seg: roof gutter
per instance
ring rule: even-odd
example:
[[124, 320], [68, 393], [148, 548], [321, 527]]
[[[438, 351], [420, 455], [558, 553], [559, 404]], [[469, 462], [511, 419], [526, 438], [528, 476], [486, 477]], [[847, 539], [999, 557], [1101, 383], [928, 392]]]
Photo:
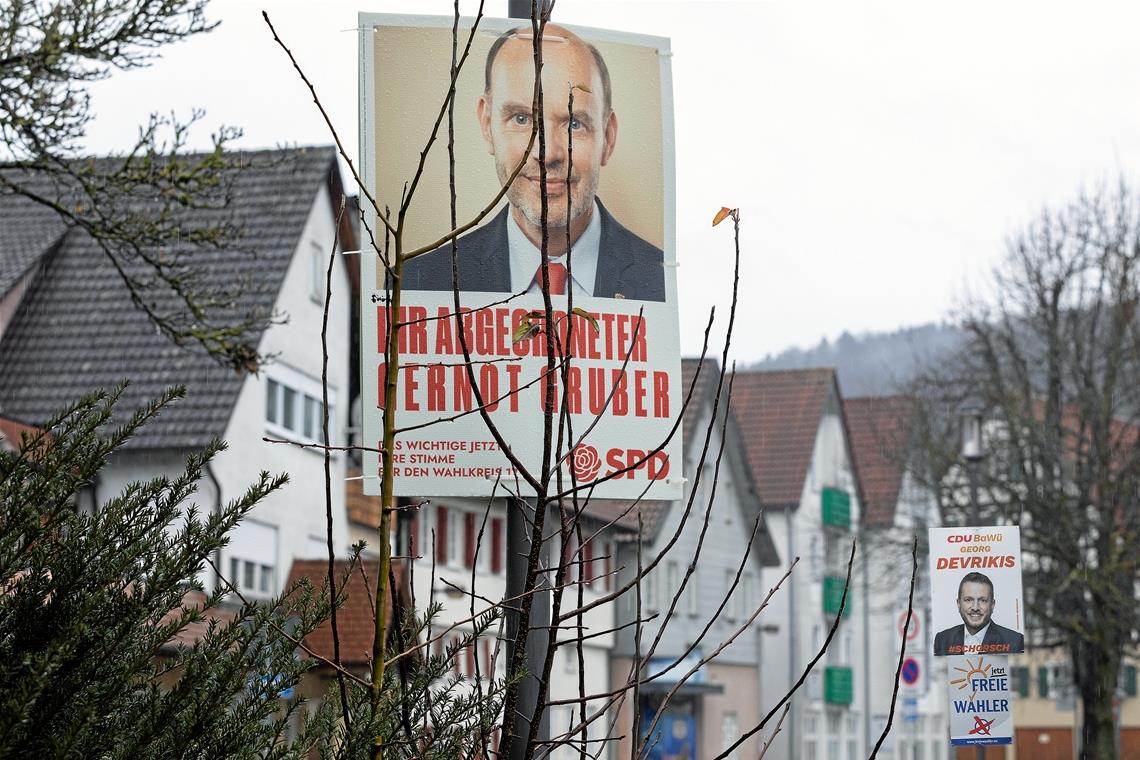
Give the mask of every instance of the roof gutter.
[[[214, 501], [213, 510], [214, 515], [220, 518], [222, 510], [222, 490], [220, 482], [213, 470], [212, 461], [206, 463], [205, 470], [208, 478], [213, 485], [215, 497]], [[214, 592], [217, 593], [221, 591], [221, 572], [222, 568], [221, 553], [220, 547], [214, 551]]]

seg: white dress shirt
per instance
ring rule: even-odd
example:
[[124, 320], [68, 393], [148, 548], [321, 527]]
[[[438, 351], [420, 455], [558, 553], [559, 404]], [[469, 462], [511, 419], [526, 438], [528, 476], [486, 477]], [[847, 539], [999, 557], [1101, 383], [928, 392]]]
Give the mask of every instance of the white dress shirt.
[[[578, 240], [571, 245], [572, 269], [572, 284], [574, 297], [593, 296], [600, 243], [600, 211], [595, 199], [589, 224]], [[516, 293], [525, 290], [529, 293], [540, 293], [540, 285], [535, 280], [535, 275], [541, 263], [541, 250], [532, 244], [515, 220], [512, 213], [508, 213], [507, 230], [512, 292]], [[566, 265], [566, 256], [550, 257], [549, 263]], [[551, 237], [561, 233], [551, 230]]]
[[963, 626], [964, 640], [964, 653], [975, 653], [979, 652], [980, 648], [984, 641], [987, 631], [988, 633], [989, 623], [975, 634], [970, 634], [968, 629]]

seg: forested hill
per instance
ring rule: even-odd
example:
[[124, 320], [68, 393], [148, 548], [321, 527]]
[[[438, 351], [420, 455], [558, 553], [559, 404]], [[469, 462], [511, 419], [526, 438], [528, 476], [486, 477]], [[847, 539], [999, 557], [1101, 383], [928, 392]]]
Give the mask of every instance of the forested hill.
[[807, 349], [791, 348], [748, 365], [747, 369], [789, 369], [832, 366], [838, 370], [841, 391], [845, 397], [892, 394], [919, 369], [952, 353], [961, 343], [961, 334], [954, 326], [930, 323], [889, 332], [871, 332], [855, 335], [845, 332], [834, 341], [822, 340], [815, 346]]

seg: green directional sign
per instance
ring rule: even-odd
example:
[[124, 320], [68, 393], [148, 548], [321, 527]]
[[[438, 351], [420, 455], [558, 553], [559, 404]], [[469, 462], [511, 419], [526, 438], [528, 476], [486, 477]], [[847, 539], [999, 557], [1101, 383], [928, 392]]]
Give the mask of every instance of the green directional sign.
[[[823, 604], [823, 612], [833, 616], [839, 612], [843, 596], [845, 577], [825, 576], [823, 580], [822, 596]], [[849, 595], [844, 611], [844, 617], [849, 616], [852, 603], [852, 599]]]
[[853, 701], [853, 670], [849, 667], [826, 667], [824, 671], [824, 695], [826, 704], [839, 705], [850, 705]]
[[821, 490], [822, 520], [823, 525], [836, 527], [846, 530], [850, 530], [851, 514], [851, 501], [848, 493], [836, 488], [825, 487]]

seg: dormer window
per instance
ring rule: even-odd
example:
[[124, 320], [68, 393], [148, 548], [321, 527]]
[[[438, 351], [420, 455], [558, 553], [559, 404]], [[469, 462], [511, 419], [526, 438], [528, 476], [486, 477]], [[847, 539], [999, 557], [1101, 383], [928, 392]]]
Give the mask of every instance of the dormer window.
[[[295, 370], [282, 365], [275, 365], [267, 371], [265, 403], [266, 430], [273, 436], [305, 443], [322, 443], [322, 433], [324, 408], [320, 383]], [[335, 413], [335, 389], [329, 388], [329, 439], [336, 442]]]

